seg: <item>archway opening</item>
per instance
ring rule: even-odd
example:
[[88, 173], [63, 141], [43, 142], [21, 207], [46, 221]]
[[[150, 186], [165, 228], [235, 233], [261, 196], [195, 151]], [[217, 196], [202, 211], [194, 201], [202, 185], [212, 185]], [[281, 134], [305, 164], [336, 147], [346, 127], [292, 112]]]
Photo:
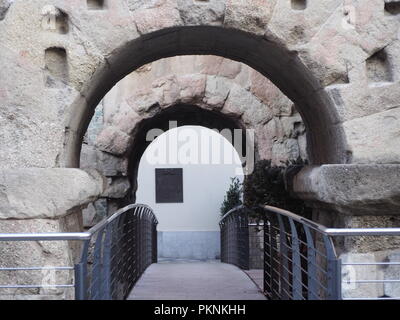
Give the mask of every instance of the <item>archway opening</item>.
[[186, 126], [199, 126], [218, 131], [227, 133], [231, 138], [231, 142], [235, 147], [235, 130], [240, 130], [240, 150], [235, 150], [242, 156], [246, 157], [246, 150], [250, 153], [256, 151], [253, 150], [254, 142], [250, 140], [246, 133], [244, 124], [238, 119], [222, 115], [216, 112], [204, 109], [191, 105], [186, 105], [180, 104], [169, 108], [148, 119], [143, 120], [137, 127], [135, 137], [129, 152], [129, 164], [128, 171], [131, 178], [133, 189], [133, 200], [135, 197], [135, 192], [137, 184], [136, 180], [140, 161], [145, 151], [149, 146], [151, 142], [147, 138], [148, 133], [154, 130], [168, 131], [173, 126], [179, 127]]
[[110, 89], [120, 80], [131, 72], [144, 65], [162, 58], [180, 55], [198, 55], [211, 54], [221, 56], [245, 63], [259, 72], [269, 79], [287, 96], [295, 103], [302, 117], [307, 128], [308, 151], [310, 160], [312, 164], [331, 163], [344, 163], [348, 161], [342, 130], [330, 99], [320, 84], [300, 60], [296, 52], [292, 52], [262, 37], [257, 36], [238, 30], [206, 26], [185, 27], [171, 28], [150, 33], [127, 43], [114, 51], [105, 64], [95, 72], [90, 82], [86, 83], [81, 96], [73, 104], [70, 118], [67, 125], [67, 133], [63, 158], [66, 167], [78, 167], [82, 139], [93, 115], [96, 106]]
[[[296, 106], [307, 129], [308, 156], [312, 164], [329, 163], [342, 163], [348, 160], [337, 115], [327, 94], [317, 80], [302, 63], [297, 54], [263, 38], [240, 31], [215, 27], [182, 27], [168, 29], [152, 33], [130, 42], [119, 48], [107, 59], [107, 63], [97, 70], [93, 76], [91, 83], [87, 83], [82, 90], [82, 96], [73, 105], [66, 138], [64, 159], [67, 166], [77, 166], [83, 136], [93, 115], [96, 106], [110, 89], [120, 80], [133, 71], [147, 64], [162, 58], [184, 55], [203, 55], [210, 54], [227, 58], [246, 64], [267, 78], [287, 96]], [[176, 106], [170, 106], [168, 111], [160, 112], [155, 115], [151, 115], [152, 108], [159, 110], [157, 103], [150, 105], [150, 113], [148, 119], [142, 119], [133, 132], [127, 133], [110, 127], [111, 143], [122, 137], [118, 142], [129, 145], [128, 149], [121, 145], [114, 145], [116, 155], [132, 154], [134, 161], [129, 158], [129, 177], [133, 183], [132, 191], [122, 201], [133, 202], [136, 188], [134, 181], [140, 157], [146, 148], [146, 144], [136, 141], [155, 125], [160, 126], [168, 120], [185, 113], [185, 119], [196, 114], [189, 112], [191, 106], [180, 101]], [[206, 116], [211, 120], [214, 114], [212, 109]]]
[[81, 161], [81, 168], [96, 168], [108, 178], [109, 191], [105, 192], [100, 199], [90, 206], [89, 215], [85, 211], [85, 216], [97, 215], [98, 218], [90, 222], [88, 226], [113, 213], [119, 208], [136, 201], [137, 177], [139, 162], [150, 142], [147, 138], [148, 133], [155, 129], [167, 131], [173, 122], [176, 127], [191, 125], [201, 126], [226, 132], [230, 137], [234, 147], [239, 146], [237, 150], [250, 171], [256, 161], [264, 159], [280, 164], [300, 158], [307, 161], [306, 142], [306, 130], [293, 102], [289, 99], [267, 79], [253, 69], [241, 63], [220, 57], [204, 56], [184, 56], [162, 59], [147, 65], [124, 78], [106, 95], [96, 110], [84, 139]]
[[219, 223], [221, 216], [220, 209], [232, 179], [242, 182], [244, 178], [241, 159], [232, 144], [217, 131], [201, 126], [181, 126], [167, 131], [152, 141], [143, 154], [138, 170], [138, 187], [136, 199], [138, 203], [145, 203], [154, 209], [158, 222], [158, 253], [159, 259], [178, 260], [211, 260], [220, 259], [220, 232]]

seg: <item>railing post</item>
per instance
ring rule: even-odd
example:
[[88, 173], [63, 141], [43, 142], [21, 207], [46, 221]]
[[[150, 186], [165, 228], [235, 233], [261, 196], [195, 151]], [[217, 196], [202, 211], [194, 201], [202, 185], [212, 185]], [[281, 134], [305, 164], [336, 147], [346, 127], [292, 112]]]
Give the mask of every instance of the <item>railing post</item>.
[[342, 299], [341, 290], [341, 284], [342, 280], [341, 275], [341, 260], [339, 259], [330, 259], [327, 261], [328, 265], [328, 299], [331, 300], [340, 300]]
[[293, 277], [292, 282], [293, 296], [293, 300], [300, 300], [303, 298], [302, 291], [303, 288], [302, 283], [301, 265], [300, 250], [300, 245], [298, 235], [294, 221], [290, 218], [288, 218], [290, 223], [292, 240], [292, 269]]
[[103, 285], [102, 287], [103, 291], [101, 297], [102, 295], [102, 300], [110, 300], [112, 299], [111, 288], [111, 247], [112, 229], [113, 223], [110, 223], [110, 224], [106, 226], [105, 231], [104, 245], [103, 258]]
[[80, 263], [74, 265], [74, 274], [75, 282], [74, 280], [75, 294], [75, 300], [86, 300], [86, 263], [84, 263], [80, 262]]
[[269, 295], [271, 298], [271, 279], [271, 272], [272, 274], [270, 251], [269, 252], [271, 245], [270, 232], [270, 224], [269, 220], [265, 218], [264, 221], [264, 227], [263, 225], [264, 231], [264, 265], [263, 263], [264, 271], [264, 294]]
[[281, 298], [284, 300], [289, 300], [290, 296], [289, 292], [290, 290], [289, 285], [290, 279], [289, 274], [288, 251], [288, 247], [286, 234], [286, 230], [281, 215], [277, 215], [278, 219], [280, 236], [280, 259], [281, 263], [280, 274], [280, 281], [281, 287], [280, 285]]
[[341, 259], [337, 259], [336, 271], [337, 275], [336, 291], [335, 296], [336, 300], [342, 300], [342, 261]]
[[270, 249], [269, 256], [270, 254], [271, 272], [271, 292], [272, 300], [280, 300], [281, 298], [279, 292], [280, 288], [279, 277], [279, 255], [277, 243], [277, 231], [276, 229], [277, 225], [276, 220], [276, 216], [270, 215]]
[[87, 263], [90, 240], [85, 240], [83, 243], [82, 250], [81, 259], [79, 263], [75, 264], [74, 269], [74, 278], [75, 296], [75, 300], [86, 300], [88, 296], [87, 293], [88, 289], [87, 276]]
[[240, 226], [239, 233], [240, 234], [239, 241], [240, 244], [238, 248], [239, 250], [238, 255], [239, 253], [239, 262], [240, 268], [244, 270], [248, 270], [249, 268], [249, 235], [248, 218], [247, 214], [244, 210], [240, 215], [239, 226]]
[[228, 263], [235, 265], [242, 269], [249, 269], [249, 237], [248, 214], [246, 210], [242, 206], [238, 206], [224, 215], [219, 224], [220, 228], [220, 238], [221, 258], [221, 262]]
[[311, 231], [309, 227], [305, 225], [302, 225], [306, 235], [307, 245], [307, 265], [308, 287], [308, 300], [318, 300], [318, 284], [316, 279], [317, 275], [316, 258], [316, 251], [313, 237], [312, 236]]
[[337, 260], [332, 240], [329, 236], [323, 234], [323, 239], [327, 256], [327, 292], [329, 300], [337, 300], [341, 298], [341, 285], [338, 284], [339, 280], [341, 281], [341, 262], [338, 258]]
[[152, 233], [153, 239], [152, 237], [153, 245], [152, 249], [153, 251], [153, 257], [152, 261], [153, 263], [157, 263], [158, 261], [158, 240], [157, 225], [155, 221], [153, 219], [152, 221]]

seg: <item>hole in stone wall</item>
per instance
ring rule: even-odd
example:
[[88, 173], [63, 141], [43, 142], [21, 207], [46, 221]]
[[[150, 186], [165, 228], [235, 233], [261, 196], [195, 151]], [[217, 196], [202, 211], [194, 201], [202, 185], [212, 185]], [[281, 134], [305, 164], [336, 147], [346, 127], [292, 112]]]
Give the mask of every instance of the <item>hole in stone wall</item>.
[[61, 10], [60, 9], [56, 17], [56, 29], [58, 33], [64, 34], [68, 33], [69, 29], [68, 19], [68, 15], [64, 12]]
[[68, 15], [62, 10], [51, 5], [45, 5], [42, 10], [42, 26], [43, 30], [60, 33], [60, 34], [64, 34], [68, 33], [69, 29], [69, 19]]
[[367, 72], [368, 78], [370, 82], [392, 82], [392, 75], [390, 63], [386, 53], [384, 49], [382, 49], [374, 54], [366, 60]]
[[68, 81], [69, 76], [68, 71], [67, 54], [65, 48], [53, 47], [45, 50], [45, 59], [46, 81], [46, 86], [51, 88], [55, 88], [64, 86]]
[[12, 1], [8, 0], [4, 1], [0, 1], [0, 21], [2, 21], [5, 17], [8, 11], [8, 10], [12, 3]]
[[386, 0], [385, 3], [385, 14], [388, 15], [396, 15], [400, 14], [400, 2], [399, 0], [393, 1], [388, 1]]
[[307, 6], [307, 0], [291, 0], [291, 5], [293, 10], [305, 10]]
[[105, 5], [105, 1], [103, 0], [87, 0], [87, 5], [88, 9], [93, 10], [99, 10], [103, 9]]

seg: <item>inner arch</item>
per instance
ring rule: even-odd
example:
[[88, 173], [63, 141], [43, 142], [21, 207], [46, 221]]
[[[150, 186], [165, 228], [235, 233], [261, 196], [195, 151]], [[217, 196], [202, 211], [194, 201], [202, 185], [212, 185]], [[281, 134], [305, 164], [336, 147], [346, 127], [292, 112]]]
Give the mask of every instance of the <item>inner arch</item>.
[[[140, 161], [145, 151], [152, 142], [146, 140], [146, 136], [149, 131], [153, 129], [160, 129], [166, 132], [169, 130], [169, 125], [171, 121], [176, 121], [177, 127], [188, 126], [198, 126], [210, 129], [215, 129], [219, 131], [225, 130], [229, 130], [233, 133], [234, 129], [242, 129], [242, 142], [243, 140], [242, 150], [236, 150], [239, 154], [244, 155], [242, 151], [246, 151], [246, 139], [245, 128], [241, 121], [233, 119], [232, 118], [210, 110], [206, 110], [193, 105], [188, 105], [180, 104], [169, 108], [150, 118], [142, 121], [136, 128], [136, 133], [133, 133], [134, 139], [132, 142], [128, 157], [129, 161], [129, 166], [128, 170], [133, 189], [132, 193], [133, 197], [130, 201], [135, 200], [135, 194], [137, 187], [137, 178]], [[231, 142], [235, 145], [234, 141]]]

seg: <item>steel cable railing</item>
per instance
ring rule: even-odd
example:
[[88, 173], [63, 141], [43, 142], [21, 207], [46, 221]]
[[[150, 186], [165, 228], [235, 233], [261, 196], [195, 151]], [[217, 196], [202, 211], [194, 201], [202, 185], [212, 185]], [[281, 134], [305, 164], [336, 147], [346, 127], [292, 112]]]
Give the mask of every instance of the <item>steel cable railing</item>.
[[[385, 238], [400, 236], [400, 228], [329, 228], [282, 209], [266, 206], [255, 209], [263, 219], [264, 237], [264, 293], [269, 299], [280, 300], [365, 299], [400, 299], [400, 261], [387, 261], [387, 256], [382, 256], [372, 253], [366, 256], [364, 252], [360, 254], [354, 252], [337, 254], [334, 240], [348, 241], [360, 238], [365, 242], [365, 238], [378, 237], [375, 241], [381, 241]], [[221, 219], [221, 253], [222, 261], [242, 267], [241, 261], [246, 261], [245, 257], [238, 257], [239, 245], [238, 236], [246, 234], [248, 214], [250, 210], [241, 206], [232, 210]], [[398, 248], [391, 255], [400, 260], [400, 252]], [[243, 246], [243, 240], [240, 245]]]
[[220, 222], [221, 238], [221, 262], [227, 263], [235, 265], [244, 270], [249, 269], [249, 240], [248, 215], [245, 206], [241, 206], [231, 210], [223, 216]]
[[37, 271], [59, 271], [74, 272], [74, 277], [67, 276], [68, 283], [54, 284], [56, 283], [47, 284], [40, 280], [40, 275], [33, 278], [39, 279], [40, 283], [25, 284], [21, 283], [6, 284], [0, 285], [0, 289], [10, 289], [14, 290], [32, 288], [40, 289], [51, 288], [67, 289], [74, 288], [75, 299], [86, 300], [125, 299], [141, 275], [151, 263], [157, 262], [157, 220], [151, 208], [145, 205], [133, 204], [121, 209], [86, 232], [78, 233], [19, 234], [0, 234], [0, 242], [7, 241], [19, 242], [38, 241], [78, 241], [82, 243], [82, 248], [79, 263], [70, 266], [22, 267], [0, 267], [0, 272]]

